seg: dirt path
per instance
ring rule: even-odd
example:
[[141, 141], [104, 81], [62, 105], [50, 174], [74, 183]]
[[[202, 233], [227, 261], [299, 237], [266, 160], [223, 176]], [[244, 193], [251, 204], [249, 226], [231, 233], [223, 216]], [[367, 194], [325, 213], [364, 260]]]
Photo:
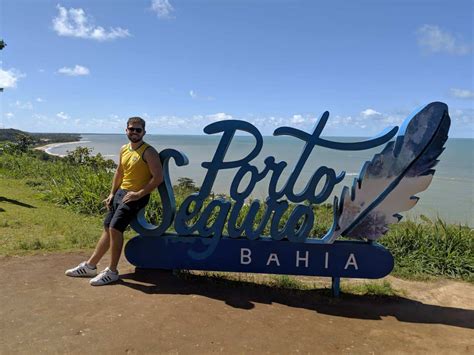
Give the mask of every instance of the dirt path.
[[214, 352], [237, 353], [451, 353], [474, 353], [474, 287], [468, 284], [448, 281], [421, 283], [390, 279], [393, 285], [407, 291], [406, 297], [362, 297], [346, 295], [336, 300], [327, 296], [325, 291], [289, 291], [253, 284], [211, 282], [204, 276], [193, 277], [189, 280], [176, 277], [171, 272], [148, 271], [134, 271], [133, 267], [125, 263], [121, 265], [122, 281], [116, 285], [92, 288], [86, 279], [74, 279], [63, 276], [63, 270], [83, 260], [86, 256], [75, 254], [55, 254], [44, 256], [16, 257], [0, 258], [0, 353], [152, 353], [207, 353]]

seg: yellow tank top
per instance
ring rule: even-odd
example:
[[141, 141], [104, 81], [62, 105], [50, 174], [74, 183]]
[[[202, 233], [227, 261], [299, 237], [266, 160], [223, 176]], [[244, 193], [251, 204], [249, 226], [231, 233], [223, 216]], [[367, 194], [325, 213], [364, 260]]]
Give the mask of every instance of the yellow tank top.
[[123, 170], [123, 179], [120, 188], [125, 190], [138, 191], [144, 187], [149, 182], [152, 177], [147, 164], [143, 159], [143, 154], [150, 145], [144, 142], [140, 147], [135, 150], [132, 149], [130, 143], [129, 143], [121, 147], [120, 155], [120, 159]]

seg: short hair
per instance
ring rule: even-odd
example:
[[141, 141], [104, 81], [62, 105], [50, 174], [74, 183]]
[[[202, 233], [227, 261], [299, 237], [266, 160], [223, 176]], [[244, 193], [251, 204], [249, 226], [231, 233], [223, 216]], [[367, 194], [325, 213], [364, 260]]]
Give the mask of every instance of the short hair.
[[136, 116], [137, 117], [130, 117], [127, 122], [127, 127], [128, 127], [130, 123], [139, 123], [145, 130], [145, 120], [140, 117]]

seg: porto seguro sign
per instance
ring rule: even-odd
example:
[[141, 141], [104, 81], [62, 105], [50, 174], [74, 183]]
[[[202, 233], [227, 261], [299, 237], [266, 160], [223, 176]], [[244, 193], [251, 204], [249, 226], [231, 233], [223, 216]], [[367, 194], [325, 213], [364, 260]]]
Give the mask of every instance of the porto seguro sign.
[[[189, 163], [185, 154], [172, 149], [166, 149], [159, 153], [163, 164], [164, 182], [158, 188], [163, 206], [161, 225], [149, 225], [141, 211], [131, 225], [138, 234], [126, 244], [125, 255], [130, 263], [141, 268], [182, 269], [300, 275], [328, 276], [333, 278], [333, 292], [339, 293], [339, 277], [358, 278], [381, 278], [393, 270], [394, 261], [390, 252], [375, 241], [386, 233], [390, 224], [398, 222], [402, 217], [397, 213], [413, 208], [419, 198], [413, 195], [426, 189], [432, 180], [435, 166], [447, 140], [450, 121], [447, 104], [433, 101], [406, 119], [400, 128], [394, 127], [369, 140], [346, 143], [321, 138], [330, 113], [325, 112], [317, 122], [313, 131], [308, 133], [291, 127], [279, 127], [274, 132], [274, 136], [290, 136], [304, 142], [304, 147], [287, 181], [282, 184], [282, 173], [288, 164], [271, 156], [264, 158], [264, 167], [260, 171], [252, 162], [258, 157], [263, 145], [262, 135], [251, 123], [238, 120], [219, 121], [204, 127], [206, 134], [222, 134], [211, 161], [201, 163], [207, 171], [199, 191], [187, 197], [177, 212], [168, 166], [172, 157], [178, 167]], [[316, 220], [312, 206], [323, 203], [330, 197], [335, 186], [343, 180], [345, 174], [324, 165], [317, 168], [302, 191], [295, 191], [295, 184], [310, 154], [319, 147], [343, 151], [357, 151], [370, 149], [383, 146], [378, 154], [363, 164], [359, 176], [355, 178], [351, 187], [343, 186], [340, 198], [334, 197], [332, 227], [322, 236], [309, 235]], [[237, 160], [226, 160], [226, 154], [235, 134], [243, 131], [255, 138], [255, 145], [249, 153]], [[208, 201], [219, 170], [235, 169], [236, 173], [230, 185], [230, 200], [219, 198]], [[239, 214], [258, 182], [269, 176], [268, 195], [265, 201], [252, 200], [243, 219], [238, 226]], [[290, 202], [296, 204], [285, 224], [281, 226], [281, 218], [290, 207]], [[261, 235], [268, 225], [270, 231], [269, 235]], [[172, 225], [176, 233], [166, 232]], [[264, 213], [257, 216], [257, 212], [262, 209]], [[336, 240], [342, 236], [347, 240]]]

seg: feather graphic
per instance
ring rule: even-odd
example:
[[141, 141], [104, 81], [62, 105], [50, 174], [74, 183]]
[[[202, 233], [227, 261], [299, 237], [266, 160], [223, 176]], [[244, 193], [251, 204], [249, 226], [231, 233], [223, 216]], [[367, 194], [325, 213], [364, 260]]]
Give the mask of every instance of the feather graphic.
[[333, 227], [322, 239], [322, 243], [331, 243], [340, 236], [372, 240], [378, 239], [388, 231], [388, 225], [399, 221], [402, 217], [399, 212], [406, 211], [413, 207], [419, 198], [413, 195], [424, 190], [429, 186], [435, 172], [433, 168], [438, 162], [437, 158], [444, 151], [444, 145], [447, 140], [450, 121], [447, 104], [439, 102], [432, 102], [414, 114], [403, 123], [395, 141], [389, 142], [382, 151], [364, 164], [358, 178], [355, 178], [351, 190], [346, 185], [342, 190], [340, 202], [335, 196], [334, 203], [334, 220]]

